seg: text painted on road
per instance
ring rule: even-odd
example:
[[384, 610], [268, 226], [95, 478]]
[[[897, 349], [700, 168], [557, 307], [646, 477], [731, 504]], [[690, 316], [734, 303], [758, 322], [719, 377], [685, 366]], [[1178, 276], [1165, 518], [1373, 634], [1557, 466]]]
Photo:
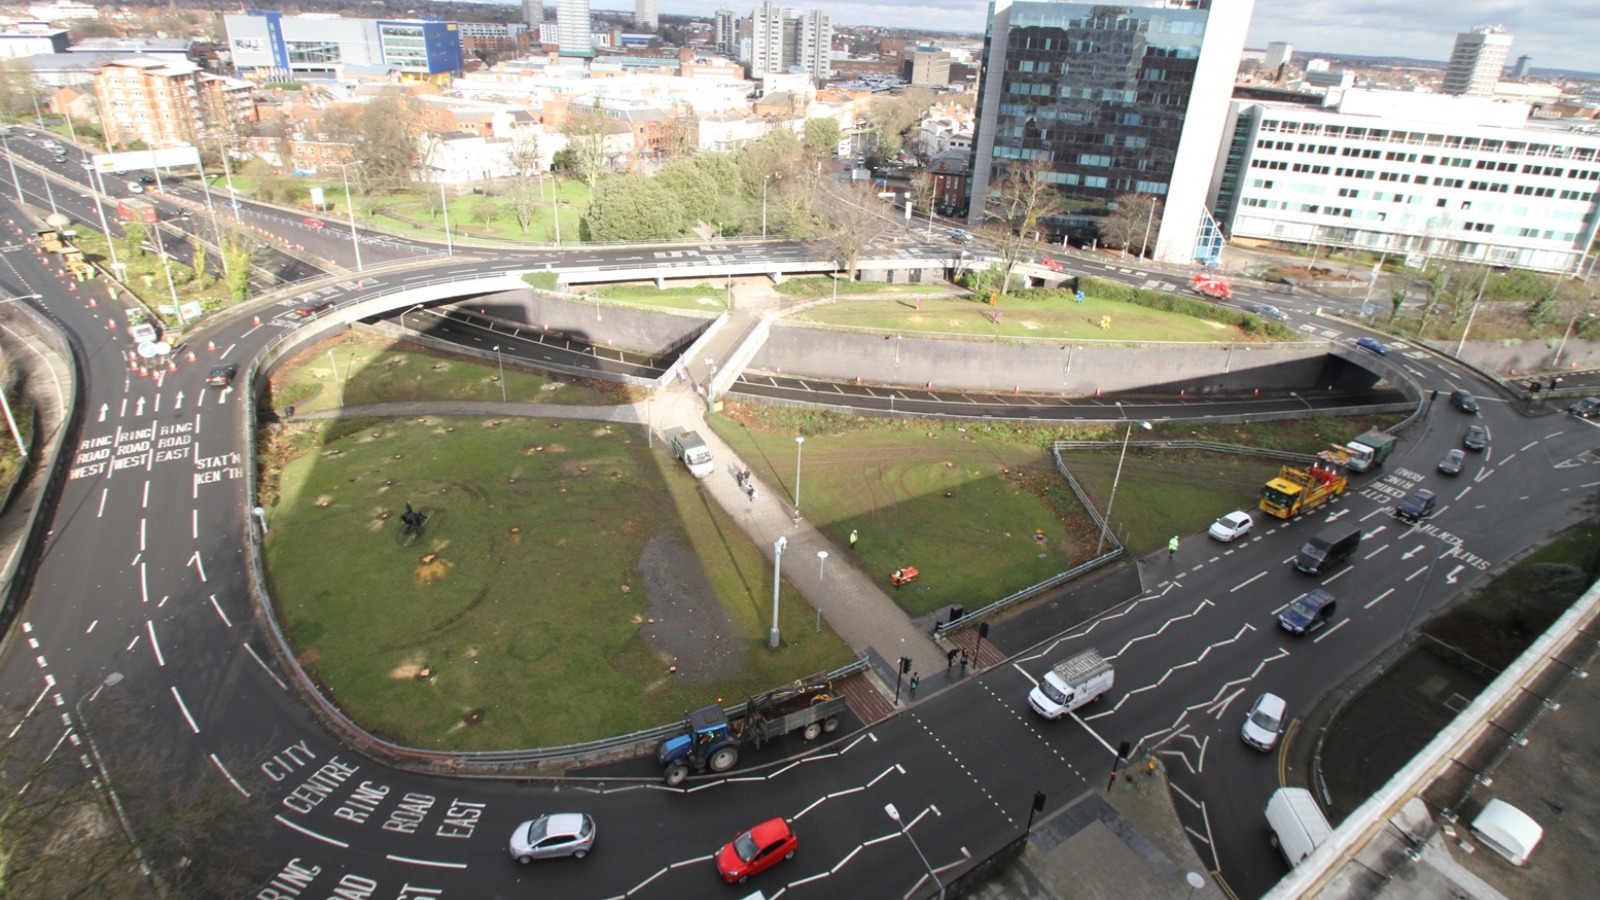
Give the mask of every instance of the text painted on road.
[[[428, 815], [438, 804], [437, 798], [431, 795], [410, 792], [402, 797], [396, 809], [390, 812], [382, 827], [386, 831], [408, 834], [427, 833], [423, 827]], [[449, 838], [471, 838], [485, 804], [456, 800], [451, 800], [444, 808], [441, 822], [432, 829], [435, 836]]]
[[[189, 459], [195, 440], [195, 426], [193, 422], [179, 422], [126, 430], [119, 427], [115, 433], [83, 439], [78, 447], [69, 478], [76, 479], [98, 476], [105, 473], [150, 466], [155, 463]], [[239, 474], [228, 477], [242, 477], [242, 467], [237, 463], [238, 454], [232, 454]]]
[[[307, 863], [297, 857], [291, 859], [254, 895], [257, 900], [290, 900], [304, 896], [325, 896], [333, 900], [367, 900], [378, 895], [380, 884], [376, 879], [354, 873], [344, 873], [334, 887], [316, 890], [315, 894], [306, 894], [323, 870], [321, 866]], [[443, 888], [413, 885], [408, 883], [398, 887], [398, 893], [392, 894], [397, 900], [419, 900], [444, 896]]]

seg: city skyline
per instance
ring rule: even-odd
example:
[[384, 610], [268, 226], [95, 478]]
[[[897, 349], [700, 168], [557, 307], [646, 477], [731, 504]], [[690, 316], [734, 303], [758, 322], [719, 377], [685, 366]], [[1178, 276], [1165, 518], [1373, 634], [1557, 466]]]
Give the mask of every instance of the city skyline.
[[[1383, 0], [1281, 0], [1272, 4], [1257, 3], [1246, 43], [1247, 49], [1264, 49], [1269, 42], [1287, 41], [1300, 51], [1361, 56], [1395, 56], [1443, 63], [1449, 59], [1456, 34], [1480, 25], [1502, 25], [1515, 38], [1509, 60], [1525, 55], [1532, 57], [1532, 68], [1597, 72], [1589, 40], [1600, 31], [1600, 5], [1588, 0], [1543, 0], [1535, 4], [1518, 5], [1499, 0], [1458, 0], [1446, 9], [1390, 3]], [[987, 20], [987, 0], [885, 0], [857, 3], [834, 0], [792, 0], [781, 5], [804, 10], [819, 9], [832, 19], [836, 29], [860, 25], [982, 34]], [[710, 18], [724, 0], [660, 0], [659, 13]], [[596, 0], [594, 10], [632, 12], [634, 0]], [[741, 16], [749, 16], [754, 0], [728, 0], [727, 5]]]

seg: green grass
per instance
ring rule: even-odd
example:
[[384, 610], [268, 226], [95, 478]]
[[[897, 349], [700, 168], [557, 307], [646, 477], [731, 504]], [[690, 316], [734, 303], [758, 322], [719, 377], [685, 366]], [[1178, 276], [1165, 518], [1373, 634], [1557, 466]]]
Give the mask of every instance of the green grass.
[[[208, 278], [204, 288], [193, 276], [193, 269], [169, 256], [167, 260], [173, 275], [173, 283], [170, 287], [159, 256], [146, 250], [135, 256], [130, 254], [128, 243], [119, 239], [116, 247], [117, 261], [127, 266], [122, 282], [154, 310], [172, 306], [172, 291], [174, 287], [180, 302], [199, 302], [206, 311], [213, 311], [229, 305], [228, 289], [224, 280]], [[80, 223], [72, 229], [77, 232], [71, 242], [83, 251], [86, 259], [111, 270], [112, 262], [105, 235]], [[78, 291], [90, 291], [101, 297], [106, 289], [99, 279], [79, 284]], [[161, 316], [169, 326], [180, 324], [174, 312]], [[212, 265], [219, 264], [213, 253], [210, 257]]]
[[[999, 298], [995, 307], [974, 297], [925, 296], [920, 299], [901, 296], [893, 299], [851, 300], [811, 307], [794, 314], [794, 319], [849, 327], [894, 330], [906, 333], [940, 333], [976, 338], [1003, 338], [1028, 337], [1087, 340], [1205, 342], [1260, 340], [1238, 328], [1176, 314], [1088, 296], [1084, 304], [1075, 303], [1071, 292], [1062, 291], [1047, 299]], [[1102, 328], [1102, 317], [1109, 317], [1110, 328]]]
[[[848, 663], [854, 656], [828, 631], [813, 635], [808, 605], [787, 590], [780, 625], [787, 642], [776, 652], [765, 649], [771, 568], [741, 532], [672, 462], [663, 447], [648, 450], [639, 433], [592, 423], [440, 419], [324, 425], [325, 442], [285, 467], [265, 549], [275, 597], [299, 659], [353, 717], [375, 733], [417, 747], [461, 749], [545, 746], [614, 735], [674, 720], [685, 708], [738, 698], [796, 677]], [[638, 636], [650, 606], [638, 561], [652, 537], [686, 547], [735, 633], [696, 635], [697, 640], [722, 642], [745, 656], [744, 665], [735, 675], [701, 683], [666, 674], [671, 661]], [[398, 518], [407, 501], [434, 514], [424, 541], [403, 547]], [[472, 710], [484, 711], [481, 725], [462, 724]], [[430, 682], [414, 677], [425, 666], [437, 677]]]
[[[272, 380], [271, 407], [278, 408], [294, 405], [299, 413], [337, 408], [340, 404], [332, 366], [336, 361], [346, 406], [417, 400], [472, 401], [501, 401], [499, 370], [494, 362], [443, 355], [405, 348], [386, 339], [350, 332], [302, 352]], [[507, 401], [572, 405], [604, 405], [630, 402], [626, 388], [563, 379], [541, 371], [523, 369], [508, 363], [504, 367]]]

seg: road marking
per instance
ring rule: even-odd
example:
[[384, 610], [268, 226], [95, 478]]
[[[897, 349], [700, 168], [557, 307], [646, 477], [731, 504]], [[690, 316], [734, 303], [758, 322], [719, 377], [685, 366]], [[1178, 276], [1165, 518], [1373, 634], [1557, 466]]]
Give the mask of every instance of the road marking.
[[180, 695], [176, 686], [172, 686], [170, 690], [180, 710], [195, 734], [200, 733], [200, 729], [190, 713]]
[[1264, 570], [1255, 576], [1241, 583], [1230, 589], [1230, 593], [1236, 592], [1243, 588], [1264, 577], [1268, 573]]
[[141, 602], [147, 603], [149, 597], [146, 572], [146, 566], [143, 562], [139, 563], [140, 571]]
[[203, 583], [207, 581], [203, 568], [203, 564], [196, 550], [188, 561], [194, 564]]
[[219, 616], [227, 627], [231, 628], [232, 624], [220, 606], [215, 595], [215, 594], [208, 595], [211, 603]]
[[[148, 501], [150, 486], [148, 479], [144, 484], [143, 495], [141, 503], [141, 508], [148, 508]], [[141, 540], [141, 548], [144, 546]], [[141, 523], [141, 529], [143, 526]]]
[[103, 517], [103, 514], [108, 493], [108, 488], [103, 488], [102, 493], [96, 515], [98, 518]]
[[45, 687], [7, 736], [7, 740], [13, 739], [28, 719], [48, 694], [53, 690], [55, 683], [54, 677], [48, 674], [45, 677]]
[[418, 859], [391, 854], [387, 854], [386, 859], [393, 861], [435, 868], [456, 869], [467, 869], [467, 863], [444, 862]]
[[1347, 618], [1340, 621], [1340, 622], [1313, 640], [1313, 643], [1319, 643], [1326, 638], [1330, 636], [1343, 627], [1351, 621]]
[[1347, 566], [1334, 575], [1322, 581], [1320, 585], [1326, 586], [1351, 571], [1353, 570]]
[[251, 646], [246, 642], [241, 644], [257, 663], [264, 671], [270, 677], [278, 684], [281, 689], [287, 690], [287, 686], [267, 665]]
[[1468, 485], [1453, 498], [1454, 501], [1459, 502], [1472, 490], [1472, 486]]
[[1428, 570], [1429, 566], [1424, 566], [1417, 570], [1409, 576], [1404, 579], [1407, 583]]
[[280, 813], [273, 817], [282, 824], [305, 835], [342, 849], [350, 847], [348, 843], [327, 837], [297, 824], [285, 818]]
[[1363, 606], [1364, 609], [1369, 609], [1386, 598], [1394, 592], [1395, 588], [1389, 588], [1369, 602]]
[[[139, 550], [141, 554], [146, 550], [146, 519], [141, 517], [139, 529]], [[146, 485], [148, 488], [148, 480]]]
[[1385, 544], [1363, 557], [1364, 560], [1369, 560], [1388, 549], [1392, 545]]
[[154, 654], [160, 667], [164, 667], [164, 657], [159, 647], [152, 620], [147, 620], [147, 628], [151, 641]]
[[242, 795], [247, 798], [251, 796], [249, 792], [235, 779], [218, 758], [215, 753], [211, 753], [210, 758], [213, 763], [233, 787]]

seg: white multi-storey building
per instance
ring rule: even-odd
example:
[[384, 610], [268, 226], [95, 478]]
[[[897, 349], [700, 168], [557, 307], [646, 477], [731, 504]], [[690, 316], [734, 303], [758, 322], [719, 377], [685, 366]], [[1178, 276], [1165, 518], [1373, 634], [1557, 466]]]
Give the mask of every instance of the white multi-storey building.
[[557, 24], [559, 53], [564, 56], [590, 57], [594, 55], [594, 47], [591, 35], [591, 14], [588, 0], [557, 0]]
[[1489, 96], [1494, 94], [1496, 86], [1502, 75], [1513, 37], [1498, 26], [1481, 26], [1458, 35], [1444, 77], [1441, 91], [1447, 94]]
[[750, 19], [750, 46], [748, 59], [752, 78], [799, 69], [804, 70], [816, 81], [826, 80], [831, 74], [831, 55], [832, 31], [830, 19], [820, 9], [802, 13], [793, 9], [780, 8], [769, 0], [753, 10]]
[[1528, 117], [1529, 106], [1477, 98], [1349, 90], [1325, 107], [1234, 100], [1228, 117], [1233, 139], [1226, 145], [1211, 188], [1212, 208], [1229, 236], [1324, 246], [1337, 246], [1555, 272], [1578, 272], [1600, 225], [1600, 136]]
[[733, 10], [725, 4], [714, 13], [714, 47], [716, 52], [726, 55], [735, 54], [738, 44], [737, 19]]
[[635, 0], [634, 23], [637, 29], [653, 32], [659, 28], [658, 4], [657, 0]]
[[824, 81], [831, 76], [831, 55], [832, 31], [830, 19], [821, 10], [812, 10], [799, 17], [797, 23], [798, 29], [795, 56], [790, 65], [805, 69], [818, 83]]

